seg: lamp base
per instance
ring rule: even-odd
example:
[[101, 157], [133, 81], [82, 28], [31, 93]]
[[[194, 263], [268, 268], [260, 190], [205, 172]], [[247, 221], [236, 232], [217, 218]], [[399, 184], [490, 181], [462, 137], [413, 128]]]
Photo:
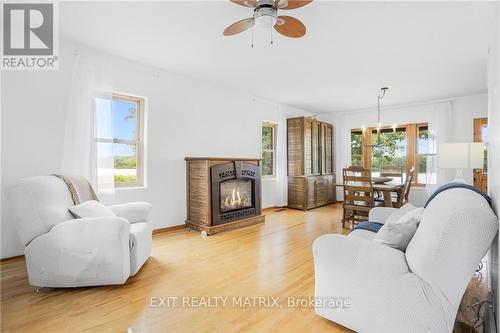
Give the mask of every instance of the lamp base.
[[457, 168], [455, 177], [452, 181], [452, 183], [460, 183], [467, 184], [466, 180], [464, 179], [462, 169], [458, 169]]

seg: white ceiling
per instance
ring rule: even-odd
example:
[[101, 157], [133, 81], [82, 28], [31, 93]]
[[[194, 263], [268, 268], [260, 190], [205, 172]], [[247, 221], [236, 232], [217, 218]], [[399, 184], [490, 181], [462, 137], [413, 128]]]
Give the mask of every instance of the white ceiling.
[[307, 25], [307, 35], [301, 39], [290, 39], [276, 35], [273, 47], [269, 42], [269, 31], [255, 30], [255, 49], [250, 48], [251, 31], [231, 37], [223, 37], [222, 32], [231, 23], [250, 16], [252, 9], [224, 1], [114, 2], [62, 2], [60, 8], [60, 31], [63, 36], [120, 56], [175, 72], [237, 88], [268, 99], [302, 108], [314, 112], [335, 112], [374, 107], [380, 86], [389, 86], [390, 90], [385, 100], [385, 106], [432, 100], [471, 94], [486, 91], [486, 64], [490, 32], [493, 28], [495, 2], [338, 2], [317, 0], [309, 5], [286, 13], [302, 20]]

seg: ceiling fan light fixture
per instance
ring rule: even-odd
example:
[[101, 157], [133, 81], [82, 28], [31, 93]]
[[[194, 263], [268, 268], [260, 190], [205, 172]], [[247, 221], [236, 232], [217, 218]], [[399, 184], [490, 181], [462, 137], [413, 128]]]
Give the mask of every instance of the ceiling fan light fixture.
[[272, 27], [276, 24], [277, 18], [277, 13], [275, 9], [271, 8], [262, 8], [256, 11], [255, 12], [254, 17], [255, 27], [258, 28], [263, 28], [268, 29]]

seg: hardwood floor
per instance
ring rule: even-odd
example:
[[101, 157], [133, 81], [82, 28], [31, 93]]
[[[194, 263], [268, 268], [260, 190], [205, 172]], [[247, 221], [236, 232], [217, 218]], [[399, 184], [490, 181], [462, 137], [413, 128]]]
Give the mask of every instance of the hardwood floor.
[[[304, 297], [313, 296], [314, 290], [313, 260], [311, 251], [312, 241], [322, 234], [342, 232], [341, 226], [342, 210], [340, 203], [305, 212], [291, 209], [267, 211], [266, 223], [202, 238], [199, 233], [182, 230], [154, 235], [153, 255], [137, 275], [129, 279], [125, 285], [87, 288], [37, 290], [28, 285], [24, 260], [7, 261], [1, 264], [1, 331], [16, 331], [73, 332], [77, 331], [126, 332], [252, 332], [343, 332], [348, 330], [316, 315], [312, 308], [287, 308], [287, 297]], [[168, 296], [266, 296], [279, 297], [282, 308], [241, 308], [235, 307], [193, 308], [154, 306], [161, 302], [159, 298]]]

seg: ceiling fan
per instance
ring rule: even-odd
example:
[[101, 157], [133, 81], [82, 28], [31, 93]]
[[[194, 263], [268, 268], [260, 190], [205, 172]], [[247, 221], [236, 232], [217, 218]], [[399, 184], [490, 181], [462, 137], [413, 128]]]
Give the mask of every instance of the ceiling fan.
[[279, 33], [287, 37], [294, 38], [299, 38], [304, 36], [306, 32], [306, 27], [301, 21], [291, 16], [278, 15], [278, 10], [289, 10], [302, 7], [312, 2], [312, 0], [230, 0], [231, 2], [254, 9], [253, 12], [253, 17], [241, 20], [231, 25], [223, 31], [223, 36], [231, 36], [240, 33], [255, 26], [259, 26], [273, 28]]

